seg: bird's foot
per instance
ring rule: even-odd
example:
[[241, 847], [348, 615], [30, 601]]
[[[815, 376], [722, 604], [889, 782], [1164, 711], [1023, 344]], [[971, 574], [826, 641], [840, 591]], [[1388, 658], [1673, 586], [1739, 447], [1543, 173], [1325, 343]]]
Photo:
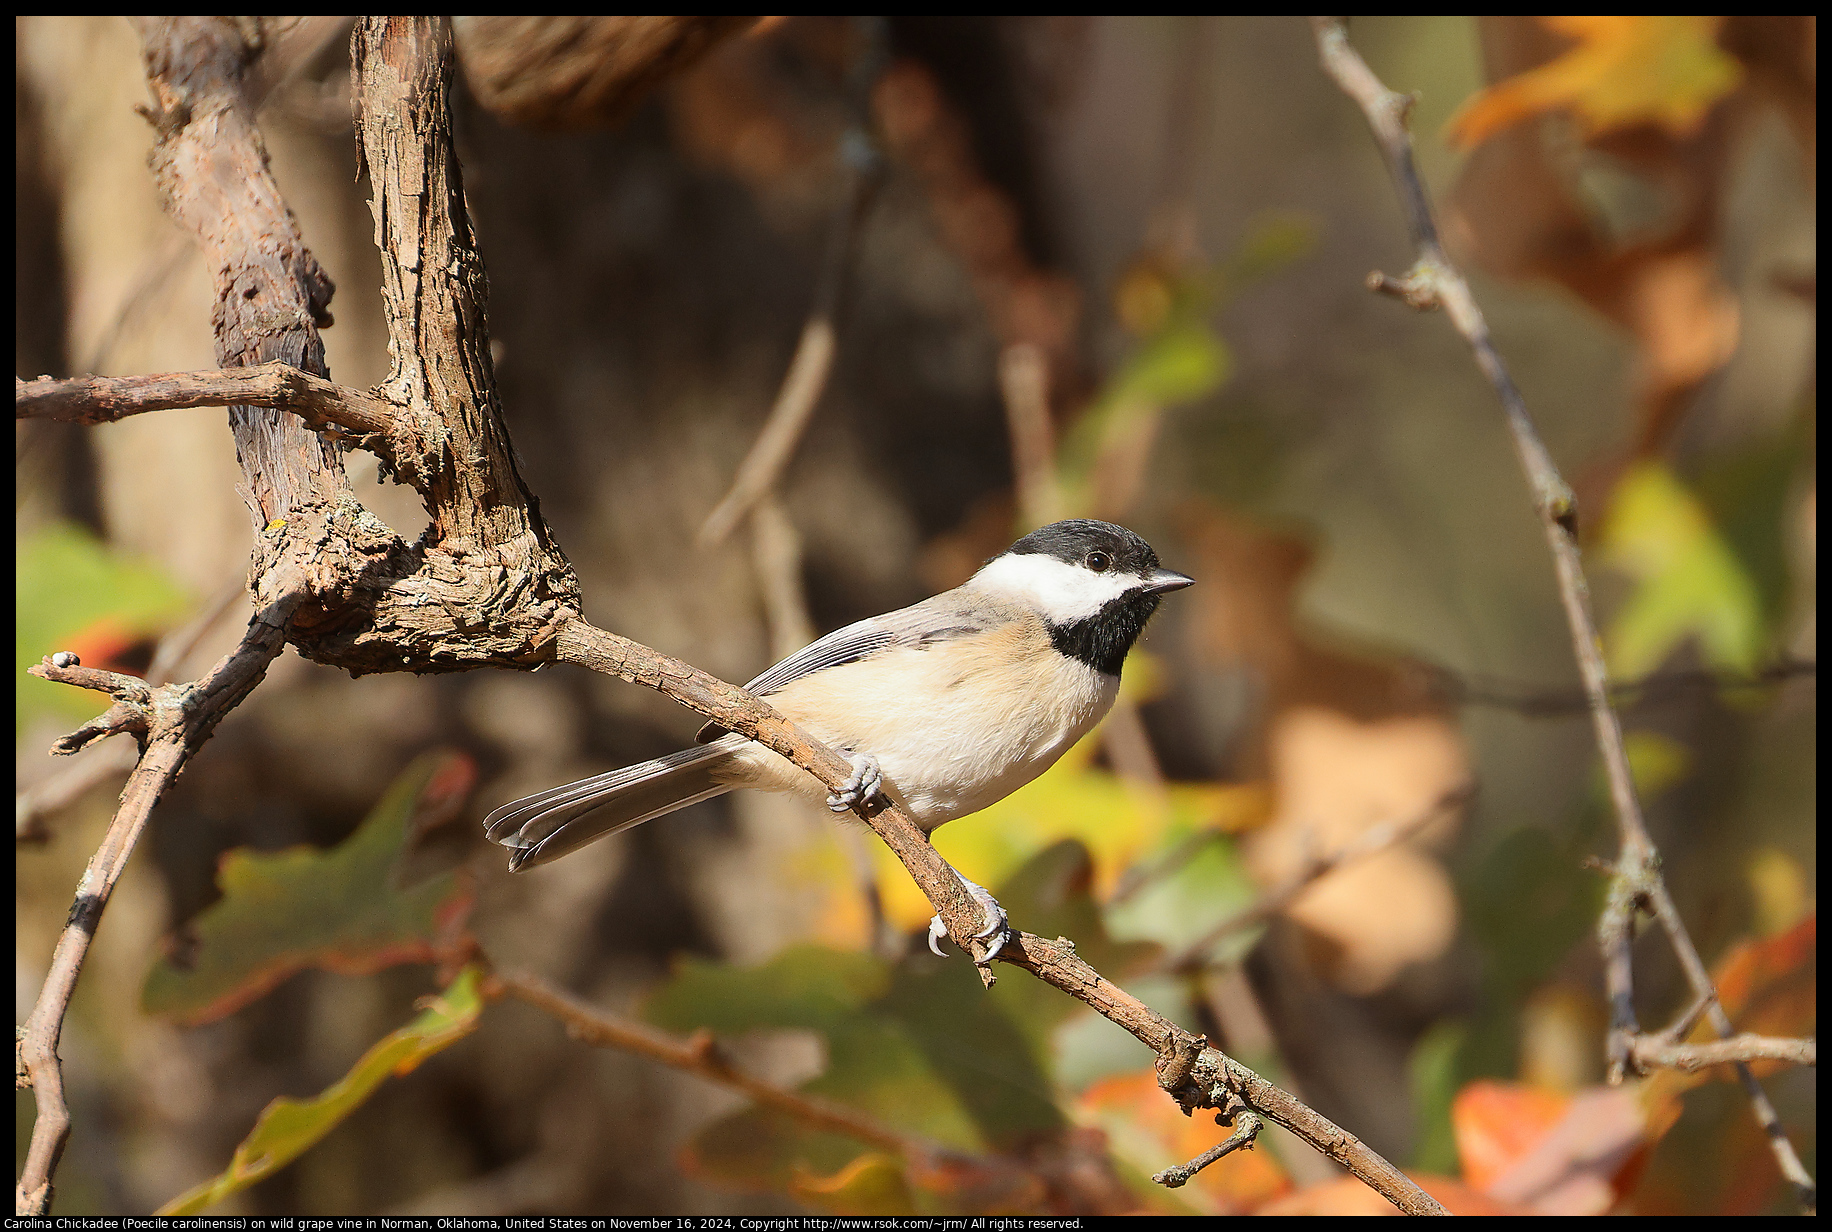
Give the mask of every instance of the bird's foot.
[[827, 799], [827, 807], [836, 814], [845, 813], [870, 800], [882, 790], [883, 775], [878, 761], [868, 754], [847, 752], [853, 773], [839, 791], [830, 793]]
[[[981, 908], [987, 922], [984, 928], [974, 935], [975, 939], [984, 940], [991, 938], [982, 962], [989, 962], [996, 956], [1010, 936], [1009, 920], [1005, 911], [989, 891], [963, 876], [962, 881], [970, 895]], [[945, 957], [937, 943], [949, 934], [938, 913], [932, 918], [929, 929], [929, 949], [939, 957]]]

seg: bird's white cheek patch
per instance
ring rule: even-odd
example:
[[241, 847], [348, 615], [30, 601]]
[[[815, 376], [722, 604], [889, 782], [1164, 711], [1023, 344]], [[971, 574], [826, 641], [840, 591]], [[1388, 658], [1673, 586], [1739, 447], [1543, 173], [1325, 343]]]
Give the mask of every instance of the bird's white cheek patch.
[[1026, 601], [1054, 624], [1069, 624], [1096, 615], [1108, 603], [1140, 585], [1139, 577], [1122, 572], [1100, 573], [1041, 554], [1007, 555], [990, 562], [972, 579], [972, 585], [991, 592]]

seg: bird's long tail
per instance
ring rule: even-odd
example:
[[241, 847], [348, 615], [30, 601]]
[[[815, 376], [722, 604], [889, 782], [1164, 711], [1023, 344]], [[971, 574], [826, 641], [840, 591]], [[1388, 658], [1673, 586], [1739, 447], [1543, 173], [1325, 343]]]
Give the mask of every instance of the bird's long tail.
[[716, 772], [745, 741], [730, 735], [706, 745], [697, 746], [518, 799], [493, 810], [485, 819], [486, 837], [511, 849], [510, 868], [514, 871], [550, 862], [590, 842], [731, 790], [734, 784], [717, 780]]

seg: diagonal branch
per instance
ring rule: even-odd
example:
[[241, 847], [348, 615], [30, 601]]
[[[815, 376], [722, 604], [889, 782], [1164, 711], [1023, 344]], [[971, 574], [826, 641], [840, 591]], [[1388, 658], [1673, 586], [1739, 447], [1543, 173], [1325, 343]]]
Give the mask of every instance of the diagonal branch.
[[555, 1017], [571, 1037], [592, 1046], [613, 1048], [640, 1056], [723, 1087], [811, 1129], [848, 1137], [871, 1147], [901, 1157], [910, 1179], [922, 1185], [929, 1178], [945, 1181], [949, 1193], [959, 1201], [966, 1191], [995, 1195], [1054, 1187], [1048, 1168], [1040, 1168], [1033, 1159], [1001, 1153], [976, 1154], [952, 1148], [924, 1136], [904, 1132], [856, 1108], [760, 1079], [735, 1065], [711, 1032], [702, 1029], [683, 1039], [594, 1006], [526, 972], [495, 971], [484, 986], [486, 997], [512, 996]]
[[836, 326], [848, 269], [862, 223], [884, 177], [883, 159], [864, 119], [865, 97], [883, 66], [881, 19], [868, 19], [867, 44], [852, 72], [855, 119], [842, 135], [838, 152], [846, 180], [841, 203], [833, 222], [810, 313], [765, 425], [738, 469], [731, 488], [702, 523], [697, 539], [702, 547], [715, 547], [774, 490], [810, 423], [832, 372], [837, 348]]
[[[1417, 256], [1413, 268], [1399, 280], [1378, 272], [1368, 276], [1369, 289], [1396, 296], [1420, 311], [1441, 307], [1473, 350], [1477, 364], [1496, 391], [1546, 535], [1620, 835], [1621, 849], [1599, 930], [1611, 1011], [1608, 1052], [1612, 1080], [1620, 1081], [1631, 1062], [1639, 1029], [1634, 1015], [1630, 944], [1635, 913], [1646, 910], [1660, 922], [1696, 996], [1710, 999], [1705, 1013], [1720, 1036], [1730, 1037], [1734, 1027], [1714, 996], [1712, 981], [1659, 874], [1659, 856], [1643, 819], [1618, 720], [1610, 701], [1609, 683], [1578, 545], [1576, 499], [1541, 440], [1467, 284], [1442, 249], [1428, 197], [1414, 161], [1406, 121], [1413, 99], [1388, 89], [1353, 48], [1341, 17], [1310, 18], [1324, 72], [1363, 110], [1399, 194]], [[1816, 1206], [1815, 1186], [1780, 1125], [1775, 1109], [1746, 1065], [1738, 1063], [1739, 1075], [1783, 1174], [1809, 1212]]]
[[544, 1011], [559, 1020], [573, 1037], [596, 1047], [612, 1047], [644, 1056], [672, 1068], [697, 1075], [743, 1094], [759, 1105], [777, 1110], [808, 1126], [837, 1133], [885, 1150], [912, 1157], [926, 1157], [942, 1151], [940, 1146], [898, 1131], [857, 1110], [783, 1088], [741, 1071], [721, 1052], [711, 1034], [701, 1031], [683, 1042], [667, 1034], [598, 1009], [528, 973], [496, 970], [491, 976], [492, 991], [514, 997]]
[[[1157, 1013], [1077, 957], [1073, 941], [1016, 932], [996, 956], [1083, 1002], [1130, 1033], [1161, 1059], [1160, 1084], [1185, 1107], [1224, 1110], [1235, 1097], [1252, 1111], [1294, 1132], [1370, 1185], [1407, 1214], [1444, 1214], [1442, 1206], [1366, 1145], [1290, 1095]], [[846, 761], [751, 694], [680, 661], [577, 619], [561, 628], [554, 642], [555, 657], [657, 690], [725, 728], [765, 745], [812, 775], [832, 792], [842, 787], [852, 772]], [[983, 941], [975, 937], [981, 914], [957, 875], [903, 811], [879, 797], [855, 810], [895, 853], [934, 906], [958, 946], [973, 957], [987, 983], [991, 982]]]

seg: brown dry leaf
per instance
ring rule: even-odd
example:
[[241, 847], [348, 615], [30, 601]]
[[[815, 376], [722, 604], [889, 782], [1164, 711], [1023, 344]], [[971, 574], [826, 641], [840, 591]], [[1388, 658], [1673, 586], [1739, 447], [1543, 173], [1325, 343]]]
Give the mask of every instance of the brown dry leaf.
[[1571, 1097], [1552, 1090], [1512, 1083], [1481, 1081], [1470, 1083], [1457, 1094], [1451, 1112], [1463, 1178], [1483, 1191], [1522, 1157], [1557, 1124], [1571, 1104]]
[[561, 16], [493, 15], [454, 18], [455, 43], [469, 86], [482, 104], [509, 122], [544, 128], [575, 128], [615, 122], [633, 110], [657, 84], [692, 65], [720, 42], [757, 23], [755, 16]]
[[[1437, 717], [1403, 717], [1366, 723], [1327, 709], [1304, 706], [1288, 709], [1274, 720], [1271, 741], [1277, 810], [1272, 822], [1245, 840], [1243, 852], [1250, 870], [1262, 884], [1277, 885], [1299, 874], [1312, 859], [1341, 850], [1371, 826], [1417, 817], [1466, 779], [1468, 771], [1461, 738], [1447, 722]], [[1405, 966], [1441, 955], [1454, 937], [1458, 908], [1449, 878], [1437, 860], [1414, 847], [1397, 846], [1354, 861], [1315, 882], [1285, 912], [1321, 941], [1322, 969], [1339, 988], [1365, 995], [1385, 987]]]
[[1696, 131], [1709, 107], [1740, 84], [1744, 74], [1740, 63], [1717, 45], [1722, 16], [1543, 16], [1536, 19], [1548, 29], [1576, 41], [1577, 45], [1549, 62], [1490, 86], [1468, 102], [1448, 124], [1454, 144], [1469, 147], [1520, 121], [1553, 109], [1567, 109], [1580, 118], [1591, 134], [1638, 123], [1654, 123], [1681, 137]]
[[[1254, 760], [1273, 786], [1275, 814], [1242, 848], [1249, 869], [1263, 885], [1277, 885], [1300, 873], [1310, 862], [1341, 850], [1377, 824], [1405, 824], [1468, 780], [1469, 768], [1460, 732], [1421, 686], [1422, 673], [1404, 663], [1324, 647], [1293, 623], [1293, 596], [1313, 557], [1307, 545], [1292, 536], [1261, 530], [1215, 511], [1192, 507], [1185, 512], [1184, 532], [1197, 553], [1196, 573], [1215, 582], [1192, 590], [1200, 649], [1210, 660], [1253, 675], [1265, 684], [1267, 704]], [[1287, 912], [1310, 932], [1321, 970], [1346, 991], [1364, 995], [1386, 986], [1405, 966], [1441, 955], [1455, 934], [1456, 901], [1448, 876], [1420, 839], [1350, 863], [1311, 886]], [[1426, 837], [1441, 842], [1452, 826], [1446, 821]]]

